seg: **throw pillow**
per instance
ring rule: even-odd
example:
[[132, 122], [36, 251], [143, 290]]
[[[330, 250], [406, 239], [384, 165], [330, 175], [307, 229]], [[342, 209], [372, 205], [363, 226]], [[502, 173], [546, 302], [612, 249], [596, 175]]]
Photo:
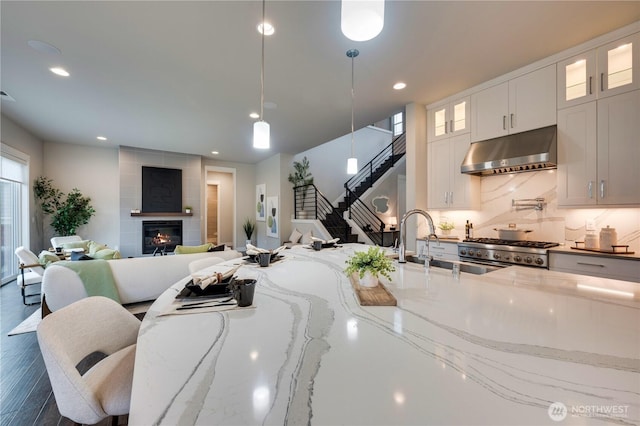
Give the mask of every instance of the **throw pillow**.
[[289, 238], [289, 242], [294, 243], [298, 243], [298, 242], [302, 236], [302, 232], [301, 234], [297, 229], [298, 228], [294, 228]]
[[303, 234], [300, 242], [303, 244], [310, 244], [312, 243], [312, 239], [311, 238], [313, 235], [311, 229]]
[[211, 245], [210, 243], [209, 243], [197, 246], [188, 246], [176, 245], [174, 252], [176, 254], [190, 254], [197, 253], [206, 252], [210, 249]]
[[121, 255], [119, 251], [114, 249], [104, 248], [106, 249], [99, 250], [93, 254], [91, 256], [95, 259], [111, 260], [112, 259], [120, 259]]
[[227, 244], [222, 244], [215, 246], [211, 246], [208, 251], [210, 252], [225, 251], [226, 245]]
[[94, 241], [89, 241], [88, 246], [89, 250], [89, 254], [92, 255], [99, 251], [107, 248], [106, 244], [101, 244]]
[[82, 240], [82, 241], [63, 243], [62, 246], [64, 250], [76, 249], [80, 248], [84, 250], [86, 252], [88, 252], [89, 248], [89, 240]]
[[60, 260], [60, 258], [55, 254], [45, 250], [44, 250], [38, 255], [39, 263], [46, 267], [50, 264], [52, 263]]

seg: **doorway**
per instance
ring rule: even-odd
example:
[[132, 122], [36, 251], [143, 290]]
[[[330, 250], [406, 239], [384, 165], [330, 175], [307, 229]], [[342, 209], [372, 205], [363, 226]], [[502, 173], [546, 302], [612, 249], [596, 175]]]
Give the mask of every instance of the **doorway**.
[[204, 236], [206, 241], [217, 245], [226, 244], [227, 247], [234, 248], [236, 239], [235, 230], [236, 204], [236, 170], [231, 168], [207, 166], [205, 170], [206, 171], [205, 192], [205, 217]]

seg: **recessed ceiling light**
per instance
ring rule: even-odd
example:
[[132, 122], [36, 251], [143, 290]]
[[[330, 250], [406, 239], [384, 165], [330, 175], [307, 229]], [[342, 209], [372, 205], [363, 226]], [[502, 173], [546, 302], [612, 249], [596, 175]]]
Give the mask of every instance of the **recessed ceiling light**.
[[60, 76], [67, 77], [70, 75], [66, 70], [60, 67], [52, 67], [54, 68], [50, 68], [50, 71], [55, 74]]
[[263, 30], [265, 36], [269, 36], [274, 34], [275, 33], [275, 29], [271, 23], [265, 21], [264, 23], [261, 23], [257, 25], [257, 29], [260, 34], [263, 34]]
[[393, 88], [396, 90], [401, 90], [405, 88], [406, 88], [406, 83], [402, 82], [398, 82], [393, 85]]
[[98, 136], [95, 138], [101, 141], [106, 141], [107, 139], [106, 137], [102, 136]]
[[38, 40], [30, 40], [26, 43], [33, 49], [42, 53], [55, 54], [59, 55], [62, 52], [58, 48], [48, 43]]
[[211, 151], [211, 154], [216, 155], [220, 154], [219, 153], [219, 151]]
[[258, 113], [254, 112], [250, 113], [249, 117], [253, 119], [257, 119], [261, 116]]

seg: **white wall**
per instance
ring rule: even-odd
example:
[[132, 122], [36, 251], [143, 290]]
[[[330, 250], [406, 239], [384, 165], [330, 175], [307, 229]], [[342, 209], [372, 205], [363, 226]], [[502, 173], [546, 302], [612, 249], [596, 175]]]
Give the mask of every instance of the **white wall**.
[[[351, 176], [346, 173], [347, 158], [351, 157], [351, 134], [349, 134], [295, 155], [291, 161], [301, 161], [304, 156], [308, 157], [310, 165], [309, 169], [314, 178], [314, 182], [318, 189], [332, 202], [338, 198], [344, 191], [344, 184]], [[354, 132], [354, 152], [360, 168], [366, 164], [383, 149], [391, 143], [392, 139], [391, 131], [369, 126]], [[292, 164], [285, 177], [293, 170]]]
[[37, 253], [43, 249], [47, 249], [50, 245], [49, 241], [44, 239], [44, 233], [43, 218], [41, 214], [37, 214], [40, 210], [37, 208], [34, 200], [32, 188], [33, 181], [39, 176], [43, 174], [43, 165], [42, 161], [43, 157], [44, 143], [2, 114], [0, 117], [0, 143], [5, 144], [29, 156], [29, 219], [29, 241], [23, 242], [33, 251]]
[[[288, 172], [292, 159], [292, 155], [282, 154], [277, 154], [256, 165], [256, 179], [255, 184], [266, 184], [266, 197], [277, 196], [279, 207], [279, 234], [278, 238], [266, 236], [266, 221], [257, 222], [256, 232], [257, 236], [257, 245], [262, 248], [271, 249], [279, 247], [289, 236], [291, 232], [291, 217], [293, 213], [293, 193], [291, 185], [287, 180]], [[255, 186], [251, 193], [255, 202]], [[255, 212], [252, 217], [255, 218]]]
[[[111, 247], [118, 247], [120, 242], [119, 187], [119, 174], [118, 153], [117, 149], [47, 142], [44, 145], [44, 160], [43, 175], [52, 179], [54, 185], [67, 194], [75, 187], [84, 195], [91, 198], [91, 203], [96, 211], [87, 224], [77, 229], [77, 234], [84, 238], [93, 240], [106, 244]], [[50, 246], [49, 239], [54, 233], [50, 227], [45, 230], [44, 236], [46, 247]], [[49, 222], [47, 217], [44, 222]]]

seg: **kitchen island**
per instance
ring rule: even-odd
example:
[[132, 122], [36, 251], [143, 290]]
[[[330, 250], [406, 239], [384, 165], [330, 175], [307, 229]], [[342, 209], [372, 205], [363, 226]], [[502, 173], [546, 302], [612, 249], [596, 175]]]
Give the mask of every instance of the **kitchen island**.
[[398, 301], [398, 306], [360, 307], [351, 284], [343, 272], [345, 260], [357, 250], [367, 250], [365, 245], [346, 245], [316, 252], [300, 246], [286, 251], [284, 259], [264, 269], [249, 264], [238, 269], [238, 277], [258, 279], [253, 307], [216, 312], [160, 316], [189, 279], [178, 282], [153, 304], [142, 323], [136, 357], [129, 424], [205, 425], [292, 424], [345, 425], [436, 424], [478, 425], [563, 424], [640, 424], [640, 286], [633, 283], [513, 266], [479, 276], [462, 273], [456, 279], [451, 271], [412, 264], [397, 265], [391, 281], [382, 280]]

